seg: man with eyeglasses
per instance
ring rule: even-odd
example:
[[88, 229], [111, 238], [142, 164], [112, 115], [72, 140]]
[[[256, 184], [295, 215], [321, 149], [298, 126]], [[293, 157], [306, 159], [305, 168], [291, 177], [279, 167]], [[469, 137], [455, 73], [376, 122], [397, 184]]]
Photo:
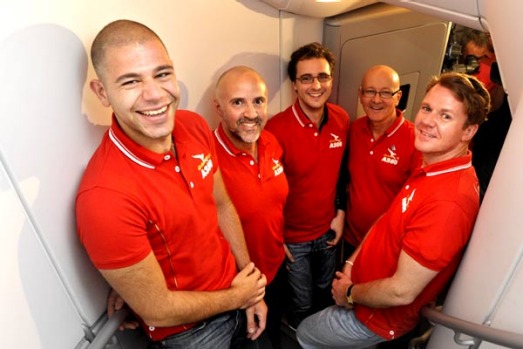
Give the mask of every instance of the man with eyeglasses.
[[349, 147], [348, 170], [350, 179], [348, 187], [348, 195], [346, 217], [346, 228], [344, 232], [344, 246], [343, 255], [345, 259], [352, 254], [376, 219], [386, 211], [393, 199], [409, 176], [421, 164], [421, 154], [414, 148], [414, 127], [412, 123], [404, 118], [402, 111], [397, 108], [402, 95], [399, 76], [397, 72], [389, 66], [377, 65], [368, 69], [364, 75], [358, 92], [360, 102], [366, 114], [352, 123], [349, 134]]
[[337, 303], [303, 320], [297, 330], [297, 339], [303, 349], [335, 348], [364, 348], [401, 337], [413, 329], [419, 321], [422, 308], [433, 303], [455, 273], [472, 231], [479, 208], [479, 186], [475, 171], [471, 163], [472, 155], [468, 149], [469, 143], [488, 113], [490, 106], [490, 97], [483, 84], [473, 77], [457, 73], [446, 73], [431, 80], [427, 86], [426, 93], [415, 119], [415, 146], [422, 154], [422, 165], [416, 169], [403, 186], [387, 210], [373, 225], [353, 255], [349, 258], [342, 272], [337, 272], [332, 285], [332, 295]]
[[287, 255], [287, 265], [292, 293], [291, 317], [288, 322], [295, 326], [310, 313], [332, 303], [330, 285], [335, 272], [336, 246], [342, 234], [345, 217], [345, 197], [339, 198], [346, 193], [343, 185], [338, 186], [339, 174], [345, 148], [349, 125], [349, 115], [339, 106], [327, 102], [332, 90], [332, 73], [335, 62], [333, 54], [319, 43], [311, 43], [298, 49], [292, 54], [288, 67], [288, 74], [297, 95], [296, 102], [284, 111], [276, 115], [268, 121], [266, 129], [274, 134], [284, 149], [282, 160], [289, 184], [289, 194], [284, 212], [284, 237]]
[[511, 112], [508, 102], [508, 98], [501, 83], [501, 79], [491, 79], [491, 76], [496, 77], [491, 72], [497, 70], [497, 60], [493, 47], [491, 38], [489, 33], [467, 28], [462, 30], [460, 42], [462, 43], [464, 57], [471, 56], [475, 56], [479, 61], [478, 71], [473, 74], [483, 83], [489, 92], [492, 100], [492, 108], [485, 123], [482, 124], [471, 143], [471, 149], [473, 153], [473, 165], [476, 170], [480, 184], [480, 195], [482, 199], [487, 189], [494, 170], [506, 136], [512, 120]]

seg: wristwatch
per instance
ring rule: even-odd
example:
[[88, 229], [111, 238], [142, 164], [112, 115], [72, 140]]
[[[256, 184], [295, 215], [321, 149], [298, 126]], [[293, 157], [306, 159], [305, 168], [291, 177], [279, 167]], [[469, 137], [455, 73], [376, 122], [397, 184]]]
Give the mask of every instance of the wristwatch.
[[355, 284], [351, 284], [348, 288], [346, 294], [347, 301], [350, 306], [353, 306], [354, 304], [354, 302], [351, 293], [352, 289], [354, 285]]

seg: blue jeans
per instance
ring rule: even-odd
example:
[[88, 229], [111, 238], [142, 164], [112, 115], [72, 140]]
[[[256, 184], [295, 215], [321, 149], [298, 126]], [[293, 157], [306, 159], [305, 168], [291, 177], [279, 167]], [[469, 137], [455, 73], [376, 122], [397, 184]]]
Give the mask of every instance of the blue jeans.
[[308, 317], [302, 321], [297, 330], [297, 338], [302, 348], [307, 349], [334, 348], [343, 348], [348, 349], [365, 348], [385, 341], [385, 339], [377, 335], [360, 322], [356, 317], [353, 311], [337, 306], [331, 306], [323, 310]]
[[242, 315], [239, 310], [219, 315], [203, 322], [195, 327], [181, 333], [167, 337], [163, 340], [151, 343], [148, 349], [229, 349], [235, 332], [237, 328], [241, 327]]
[[314, 310], [319, 310], [332, 303], [332, 297], [330, 292], [331, 286], [335, 271], [336, 259], [336, 248], [327, 245], [327, 241], [334, 239], [335, 235], [334, 231], [330, 230], [317, 239], [308, 242], [300, 243], [288, 243], [287, 246], [294, 258], [294, 263], [287, 260], [288, 276], [291, 290], [293, 307], [292, 311], [299, 321]]

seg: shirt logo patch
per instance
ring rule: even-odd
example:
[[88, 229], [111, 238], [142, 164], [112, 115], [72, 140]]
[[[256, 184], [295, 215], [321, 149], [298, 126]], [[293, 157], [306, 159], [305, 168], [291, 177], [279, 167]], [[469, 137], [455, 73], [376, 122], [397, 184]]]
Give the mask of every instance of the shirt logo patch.
[[404, 197], [402, 200], [402, 213], [405, 213], [413, 198], [415, 193], [416, 189], [414, 189], [411, 194], [407, 197]]
[[343, 142], [341, 140], [339, 136], [332, 133], [330, 133], [333, 138], [333, 139], [330, 140], [330, 143], [329, 148], [340, 148], [343, 146]]
[[388, 154], [384, 154], [381, 160], [383, 162], [388, 163], [393, 165], [397, 165], [398, 163], [399, 158], [396, 153], [396, 150], [395, 145], [392, 145], [388, 150], [389, 153]]
[[283, 173], [283, 168], [279, 161], [273, 158], [272, 160], [274, 164], [272, 168], [273, 172], [274, 172], [274, 176], [277, 176]]
[[209, 154], [205, 155], [202, 153], [203, 154], [198, 154], [192, 155], [192, 158], [196, 159], [201, 160], [201, 162], [198, 166], [197, 168], [200, 172], [202, 176], [202, 178], [206, 178], [208, 174], [212, 171], [213, 167], [213, 163], [211, 159], [211, 155]]

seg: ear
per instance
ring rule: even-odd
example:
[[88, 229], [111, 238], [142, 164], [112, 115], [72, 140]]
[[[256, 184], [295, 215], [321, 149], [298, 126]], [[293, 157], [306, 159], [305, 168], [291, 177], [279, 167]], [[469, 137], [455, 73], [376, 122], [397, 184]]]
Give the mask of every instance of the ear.
[[395, 95], [396, 99], [395, 106], [397, 107], [399, 105], [402, 95], [402, 90], [401, 90]]
[[463, 132], [462, 139], [462, 141], [466, 142], [470, 142], [477, 131], [479, 127], [479, 125], [475, 124], [474, 125], [470, 125], [465, 128]]
[[94, 94], [96, 95], [102, 104], [106, 107], [110, 107], [110, 102], [103, 84], [101, 80], [96, 79], [92, 79], [94, 80], [91, 80], [89, 85]]
[[358, 95], [359, 103], [362, 105], [364, 105], [363, 92], [363, 90], [361, 86], [358, 89]]
[[223, 111], [221, 106], [217, 99], [215, 98], [213, 101], [213, 105], [216, 112], [220, 118], [223, 118]]

